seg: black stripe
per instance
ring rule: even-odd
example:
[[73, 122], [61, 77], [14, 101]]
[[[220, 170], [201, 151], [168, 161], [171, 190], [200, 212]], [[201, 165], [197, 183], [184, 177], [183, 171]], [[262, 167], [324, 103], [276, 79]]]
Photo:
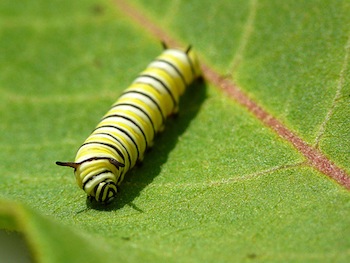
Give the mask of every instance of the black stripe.
[[[136, 93], [144, 96], [150, 99], [156, 106], [162, 118], [162, 122], [164, 123], [165, 122], [165, 118], [160, 106], [152, 97], [147, 94], [144, 93], [140, 91], [138, 91], [130, 90], [123, 93], [124, 94]], [[150, 84], [149, 86], [151, 86], [153, 88]]]
[[113, 104], [112, 109], [117, 107], [120, 106], [129, 106], [137, 109], [144, 113], [150, 122], [152, 126], [153, 132], [153, 138], [156, 134], [156, 131], [152, 120], [150, 116], [149, 116], [147, 112], [140, 107], [136, 105], [129, 103], [118, 103], [114, 105]]
[[125, 119], [131, 122], [140, 130], [142, 134], [146, 145], [146, 150], [148, 147], [148, 145], [146, 136], [144, 132], [140, 126], [130, 118], [122, 115], [116, 114], [112, 114], [107, 116], [102, 119], [103, 120], [107, 119], [111, 117], [117, 117]]
[[133, 143], [135, 146], [137, 150], [137, 160], [139, 159], [140, 153], [137, 145], [135, 141], [128, 132], [121, 128], [113, 125], [102, 125], [98, 127], [93, 131], [99, 130], [97, 129], [102, 128], [113, 128], [118, 130], [125, 134]]
[[158, 59], [154, 61], [158, 61], [163, 62], [165, 63], [172, 67], [178, 74], [180, 77], [185, 86], [185, 87], [189, 84], [187, 84], [185, 79], [183, 75], [179, 69], [173, 64], [169, 61], [162, 59]]
[[[109, 188], [107, 192], [106, 198], [108, 199], [103, 201], [103, 202], [107, 201], [108, 203], [110, 201], [109, 194], [111, 191], [112, 193], [113, 198], [116, 194], [117, 193], [116, 190], [112, 189], [114, 188]], [[108, 185], [112, 184], [116, 186], [113, 182], [107, 184], [110, 184]]]
[[117, 185], [122, 182], [123, 178], [124, 179], [122, 175], [123, 174], [121, 174], [118, 179], [117, 181]]
[[174, 51], [178, 52], [182, 54], [185, 54], [186, 57], [190, 66], [193, 78], [194, 80], [195, 76], [195, 71], [194, 66], [188, 54], [189, 53], [187, 53], [180, 51], [176, 50]]
[[[110, 187], [109, 192], [113, 192], [113, 196], [115, 196], [117, 192], [117, 190], [115, 189], [111, 188]], [[113, 183], [115, 186], [117, 188], [116, 184], [114, 183]]]
[[100, 144], [111, 148], [116, 151], [123, 160], [125, 163], [125, 159], [121, 151], [115, 146], [111, 144], [97, 141], [89, 141], [91, 142], [87, 142], [81, 145], [79, 149], [86, 145], [95, 144]]
[[[165, 89], [170, 96], [172, 100], [174, 107], [175, 108], [177, 107], [177, 103], [174, 97], [174, 96], [171, 91], [166, 85], [163, 81], [154, 76], [147, 74], [142, 74], [138, 76], [141, 77], [148, 77], [160, 83]], [[146, 84], [152, 86], [151, 84], [142, 82], [137, 80], [136, 83], [141, 83]]]
[[[104, 201], [103, 199], [103, 195], [105, 191], [105, 188], [111, 184], [115, 184], [113, 182], [109, 180], [109, 181], [108, 183], [105, 179], [103, 182], [105, 183], [102, 187], [101, 192], [100, 190], [100, 194], [98, 198], [98, 199], [100, 202]], [[106, 194], [106, 198], [108, 198], [108, 194], [109, 190]]]
[[[107, 185], [103, 180], [104, 184], [105, 183], [99, 193], [99, 196], [97, 198], [99, 202], [102, 202], [103, 194], [104, 194], [104, 190]], [[95, 195], [96, 196], [98, 188], [97, 186], [96, 190]]]
[[[120, 163], [116, 160], [114, 158], [106, 157], [91, 157], [89, 158], [84, 160], [77, 163], [75, 164], [79, 165], [85, 162], [87, 162], [97, 160], [107, 160], [111, 163], [115, 165], [118, 170], [120, 166], [121, 167], [124, 167], [125, 165], [121, 163]], [[117, 162], [118, 164], [117, 166], [114, 162]]]
[[130, 166], [131, 166], [131, 158], [129, 153], [125, 145], [116, 137], [111, 134], [105, 132], [102, 132], [98, 133], [93, 133], [95, 136], [95, 134], [106, 135], [111, 137], [115, 140], [119, 142], [121, 146], [125, 149], [126, 153], [127, 153]]
[[[85, 190], [85, 187], [87, 183], [94, 179], [102, 174], [107, 173], [113, 173], [109, 170], [104, 170], [92, 176], [85, 181], [82, 186], [83, 190]], [[94, 192], [96, 193], [96, 187], [98, 187], [98, 183], [94, 188]]]

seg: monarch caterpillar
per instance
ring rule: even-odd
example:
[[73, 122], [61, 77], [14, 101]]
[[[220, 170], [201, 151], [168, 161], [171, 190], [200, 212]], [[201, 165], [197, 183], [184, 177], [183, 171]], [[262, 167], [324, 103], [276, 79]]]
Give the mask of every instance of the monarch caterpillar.
[[92, 133], [78, 149], [74, 162], [56, 162], [56, 165], [72, 167], [78, 184], [87, 194], [88, 198], [103, 203], [108, 203], [115, 197], [117, 190], [125, 175], [138, 161], [142, 161], [146, 149], [152, 145], [156, 133], [162, 131], [167, 117], [178, 112], [179, 98], [190, 84], [201, 75], [198, 61], [190, 45], [186, 50], [170, 49], [163, 43], [164, 51], [153, 61], [146, 68], [121, 95], [104, 116]]

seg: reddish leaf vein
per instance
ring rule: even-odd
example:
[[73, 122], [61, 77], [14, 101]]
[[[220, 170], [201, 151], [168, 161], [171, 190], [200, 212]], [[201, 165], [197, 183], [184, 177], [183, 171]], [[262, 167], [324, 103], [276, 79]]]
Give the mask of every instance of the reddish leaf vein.
[[[288, 141], [308, 160], [308, 164], [346, 188], [350, 190], [350, 176], [342, 169], [329, 159], [321, 152], [307, 143], [290, 130], [281, 122], [270, 114], [255, 102], [232, 82], [231, 80], [223, 77], [208, 65], [202, 63], [203, 76], [214, 85], [218, 87], [230, 97], [246, 108], [250, 112], [258, 119], [267, 126], [274, 130], [279, 136]], [[179, 46], [179, 43], [158, 26], [141, 13], [135, 8], [131, 6], [123, 0], [115, 0], [115, 2], [121, 11], [130, 17], [135, 22], [142, 26], [144, 29], [148, 30], [150, 34], [164, 41], [171, 46]]]

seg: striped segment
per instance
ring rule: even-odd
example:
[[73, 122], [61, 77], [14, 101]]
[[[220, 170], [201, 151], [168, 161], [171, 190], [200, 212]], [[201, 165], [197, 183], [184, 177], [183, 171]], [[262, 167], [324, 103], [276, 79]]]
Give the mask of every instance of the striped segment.
[[114, 198], [117, 192], [117, 187], [122, 181], [125, 175], [138, 161], [142, 161], [147, 148], [152, 146], [155, 135], [163, 129], [167, 116], [178, 112], [179, 98], [184, 92], [187, 86], [200, 76], [200, 68], [194, 53], [189, 49], [185, 51], [174, 49], [165, 49], [162, 54], [153, 61], [148, 66], [121, 95], [111, 108], [103, 117], [92, 133], [85, 141], [79, 149], [76, 156], [74, 165], [65, 165], [74, 167], [77, 183], [87, 194], [89, 198], [103, 203], [107, 203]]

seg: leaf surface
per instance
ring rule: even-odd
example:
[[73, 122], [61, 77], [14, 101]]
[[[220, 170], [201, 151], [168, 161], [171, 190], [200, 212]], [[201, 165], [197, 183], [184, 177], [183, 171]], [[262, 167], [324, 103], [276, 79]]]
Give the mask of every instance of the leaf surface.
[[[207, 81], [194, 83], [182, 98], [179, 117], [168, 121], [164, 132], [157, 137], [154, 147], [147, 153], [143, 164], [128, 173], [116, 202], [106, 208], [90, 206], [86, 201], [86, 194], [77, 187], [71, 170], [55, 166], [55, 161], [72, 161], [78, 148], [118, 96], [136, 76], [162, 50], [158, 40], [125, 13], [117, 2], [100, 0], [72, 1], [27, 1], [23, 3], [5, 0], [0, 2], [0, 133], [1, 151], [0, 198], [0, 228], [22, 232], [35, 261], [42, 262], [94, 261], [157, 262], [249, 262], [298, 262], [302, 261], [345, 262], [350, 259], [350, 195], [348, 190], [307, 163], [305, 156], [248, 110], [222, 92], [218, 87]], [[318, 150], [349, 175], [350, 131], [349, 113], [350, 5], [348, 1], [249, 1], [181, 1], [137, 0], [131, 6], [184, 45], [192, 44], [201, 59], [215, 71], [236, 83], [241, 90], [310, 146]]]

